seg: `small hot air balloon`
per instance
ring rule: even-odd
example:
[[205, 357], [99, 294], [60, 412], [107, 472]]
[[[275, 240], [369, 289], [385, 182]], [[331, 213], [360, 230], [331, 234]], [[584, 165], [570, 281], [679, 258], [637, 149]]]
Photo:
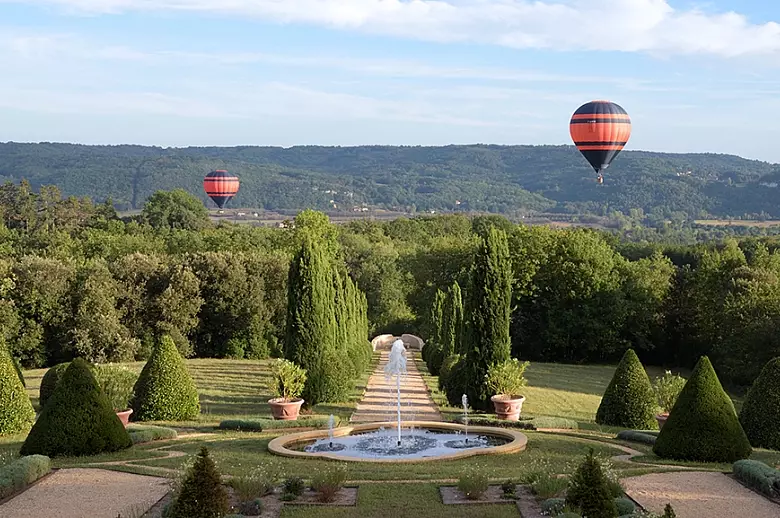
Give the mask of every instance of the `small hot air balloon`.
[[206, 175], [203, 182], [203, 186], [206, 193], [216, 204], [221, 210], [224, 206], [239, 190], [239, 178], [230, 174], [225, 170], [215, 170]]
[[578, 108], [573, 115], [570, 122], [570, 133], [575, 145], [595, 170], [598, 176], [597, 183], [603, 183], [602, 173], [618, 155], [628, 141], [631, 131], [631, 121], [626, 111], [620, 106], [609, 101], [596, 100], [587, 103]]

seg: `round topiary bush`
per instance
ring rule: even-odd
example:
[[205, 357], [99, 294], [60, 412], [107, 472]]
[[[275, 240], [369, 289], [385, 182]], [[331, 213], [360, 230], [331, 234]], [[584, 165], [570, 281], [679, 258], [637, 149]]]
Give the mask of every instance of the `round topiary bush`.
[[28, 431], [35, 421], [35, 412], [18, 375], [12, 359], [4, 344], [0, 343], [0, 436], [22, 433]]
[[604, 394], [596, 415], [596, 422], [600, 424], [625, 427], [631, 429], [657, 429], [658, 425], [655, 419], [655, 397], [649, 377], [633, 349], [628, 349], [622, 358]]
[[170, 336], [164, 335], [155, 346], [151, 356], [144, 367], [134, 387], [134, 394], [129, 404], [133, 411], [131, 416], [134, 421], [181, 421], [195, 419], [201, 413], [197, 390], [185, 362]]
[[748, 392], [739, 417], [740, 422], [752, 446], [776, 450], [780, 450], [780, 356], [768, 362]]
[[66, 362], [54, 366], [48, 369], [42, 378], [39, 390], [39, 405], [42, 410], [45, 404], [54, 392], [65, 371], [70, 363]]
[[32, 428], [20, 451], [22, 455], [42, 454], [50, 457], [91, 455], [107, 452], [111, 452], [130, 447], [132, 443], [130, 437], [100, 388], [87, 362], [82, 359], [75, 359], [67, 368], [56, 390], [47, 403], [37, 421]]
[[749, 441], [736, 415], [732, 402], [723, 389], [708, 358], [704, 355], [698, 362], [659, 434], [653, 449], [655, 454], [663, 458], [704, 462], [731, 462], [749, 457], [752, 451]]

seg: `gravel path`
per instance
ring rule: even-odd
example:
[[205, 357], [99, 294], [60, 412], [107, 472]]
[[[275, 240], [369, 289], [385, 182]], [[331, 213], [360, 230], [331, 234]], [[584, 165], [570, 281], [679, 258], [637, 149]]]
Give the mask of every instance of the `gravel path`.
[[678, 518], [728, 518], [733, 517], [780, 518], [780, 506], [764, 498], [725, 475], [717, 472], [690, 472], [661, 473], [651, 474], [624, 479], [625, 491], [641, 505], [647, 509], [656, 512], [662, 512], [667, 503], [671, 503]]
[[0, 516], [10, 518], [116, 518], [119, 513], [132, 517], [141, 515], [132, 513], [138, 511], [144, 512], [166, 494], [170, 488], [168, 479], [90, 468], [75, 468], [58, 470], [21, 494], [0, 506]]

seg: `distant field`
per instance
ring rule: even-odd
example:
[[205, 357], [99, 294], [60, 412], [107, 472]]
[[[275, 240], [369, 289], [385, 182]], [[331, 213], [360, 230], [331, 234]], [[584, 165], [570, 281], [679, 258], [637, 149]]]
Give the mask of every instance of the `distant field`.
[[737, 220], [715, 219], [706, 219], [702, 220], [695, 220], [695, 223], [699, 225], [712, 226], [731, 226], [752, 227], [765, 228], [780, 225], [780, 220], [753, 221], [747, 220]]

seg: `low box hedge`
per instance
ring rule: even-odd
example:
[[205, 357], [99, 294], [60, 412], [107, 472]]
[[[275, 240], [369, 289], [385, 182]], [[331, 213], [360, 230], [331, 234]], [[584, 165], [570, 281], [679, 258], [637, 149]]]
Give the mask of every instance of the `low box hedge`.
[[42, 455], [30, 455], [18, 459], [0, 468], [0, 500], [1, 500], [13, 494], [27, 485], [32, 483], [50, 472], [51, 468], [50, 458]]
[[[295, 420], [280, 420], [268, 419], [246, 420], [225, 420], [219, 423], [219, 429], [231, 430], [259, 432], [278, 429], [305, 428], [328, 428], [329, 424], [329, 418], [321, 417], [314, 417]], [[339, 418], [334, 416], [334, 426], [338, 426], [340, 422]]]
[[[526, 416], [521, 416], [519, 421], [502, 420], [495, 417], [485, 416], [470, 416], [468, 420], [469, 425], [476, 426], [490, 426], [528, 430], [547, 429], [570, 429], [575, 430], [579, 428], [578, 423], [574, 420], [556, 417], [540, 416], [536, 417]], [[460, 424], [464, 424], [464, 417], [459, 417], [454, 421]]]
[[780, 497], [780, 471], [777, 470], [759, 461], [746, 459], [737, 461], [733, 465], [733, 473], [734, 477], [747, 486], [761, 493], [770, 497]]
[[627, 430], [623, 430], [617, 434], [616, 438], [627, 441], [641, 443], [649, 445], [655, 445], [659, 431]]
[[128, 433], [134, 445], [160, 440], [174, 439], [178, 437], [178, 433], [172, 428], [158, 426], [130, 424], [127, 428]]

